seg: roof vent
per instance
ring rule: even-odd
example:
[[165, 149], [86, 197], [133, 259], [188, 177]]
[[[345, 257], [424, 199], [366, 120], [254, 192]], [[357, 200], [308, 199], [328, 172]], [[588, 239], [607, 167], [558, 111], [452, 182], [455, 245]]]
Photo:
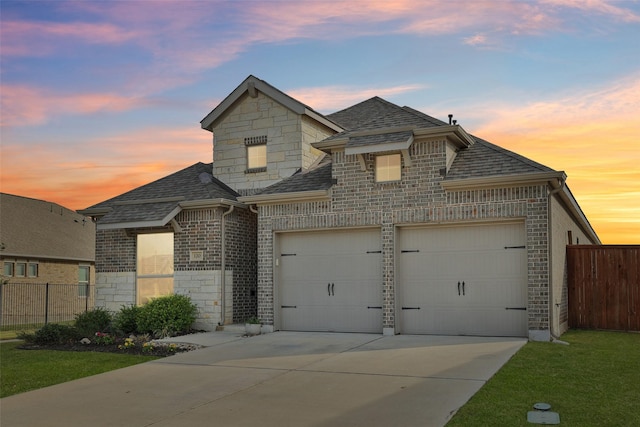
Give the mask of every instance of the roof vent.
[[201, 183], [206, 184], [211, 183], [213, 182], [212, 175], [206, 172], [203, 172], [199, 174], [199, 179]]

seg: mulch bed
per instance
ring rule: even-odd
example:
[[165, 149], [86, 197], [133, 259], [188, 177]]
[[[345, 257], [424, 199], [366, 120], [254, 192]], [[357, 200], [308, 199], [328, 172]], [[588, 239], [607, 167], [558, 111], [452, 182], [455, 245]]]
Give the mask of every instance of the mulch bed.
[[143, 348], [142, 341], [136, 340], [134, 346], [124, 348], [124, 338], [118, 338], [114, 344], [99, 344], [93, 343], [85, 344], [78, 342], [74, 342], [66, 344], [51, 344], [43, 345], [25, 342], [16, 348], [28, 350], [42, 350], [75, 351], [108, 352], [110, 353], [164, 357], [193, 350], [201, 347], [195, 344], [173, 343], [150, 341], [154, 344], [150, 347]]

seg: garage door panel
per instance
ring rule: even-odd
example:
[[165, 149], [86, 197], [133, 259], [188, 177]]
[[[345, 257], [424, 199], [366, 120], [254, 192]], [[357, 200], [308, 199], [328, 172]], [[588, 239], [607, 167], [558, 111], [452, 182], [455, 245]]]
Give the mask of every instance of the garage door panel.
[[399, 296], [402, 307], [409, 304], [421, 310], [401, 310], [402, 331], [406, 333], [525, 336], [527, 327], [527, 316], [525, 310], [516, 310], [526, 307], [527, 295], [526, 255], [524, 225], [520, 223], [468, 226], [408, 228], [400, 230], [398, 260]]
[[281, 307], [281, 329], [288, 330], [358, 332], [382, 332], [382, 309], [367, 309], [371, 306], [382, 306], [382, 261], [379, 229], [348, 230], [294, 233], [279, 235], [280, 252], [290, 256], [280, 257], [279, 276], [279, 284]]

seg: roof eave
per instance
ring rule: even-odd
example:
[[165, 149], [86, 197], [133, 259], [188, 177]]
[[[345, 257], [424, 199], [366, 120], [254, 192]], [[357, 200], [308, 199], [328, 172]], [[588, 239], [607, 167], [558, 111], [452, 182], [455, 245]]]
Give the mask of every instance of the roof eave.
[[237, 199], [246, 204], [264, 205], [271, 204], [279, 204], [293, 202], [331, 200], [331, 189], [327, 189], [325, 190], [317, 190], [293, 192], [269, 194], [261, 194], [249, 196], [244, 196]]
[[177, 206], [161, 219], [149, 221], [134, 221], [110, 223], [102, 224], [98, 221], [96, 225], [96, 229], [99, 230], [126, 229], [139, 228], [162, 227], [167, 225], [182, 209], [181, 205], [177, 205]]
[[240, 208], [246, 209], [248, 207], [246, 205], [237, 201], [232, 200], [223, 198], [219, 198], [217, 199], [210, 199], [192, 200], [180, 202], [180, 206], [184, 209], [211, 208], [233, 206]]
[[91, 258], [82, 257], [64, 256], [51, 255], [45, 254], [31, 253], [9, 252], [4, 252], [3, 250], [2, 255], [3, 259], [11, 258], [28, 259], [34, 259], [41, 260], [45, 259], [50, 260], [70, 261], [89, 262], [94, 262], [95, 260]]
[[442, 126], [413, 129], [415, 137], [446, 137], [451, 141], [459, 148], [466, 148], [474, 144], [475, 140], [459, 125], [446, 125]]
[[537, 172], [522, 174], [501, 175], [482, 177], [445, 180], [441, 181], [441, 185], [445, 190], [472, 189], [492, 187], [506, 184], [510, 186], [528, 184], [534, 184], [564, 181], [567, 175], [562, 171], [549, 171], [547, 172]]

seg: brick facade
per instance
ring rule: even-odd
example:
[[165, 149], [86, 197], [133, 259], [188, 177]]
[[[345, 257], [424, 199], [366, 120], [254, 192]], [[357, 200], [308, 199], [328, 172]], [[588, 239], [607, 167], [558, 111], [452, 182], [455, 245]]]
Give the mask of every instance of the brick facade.
[[[395, 296], [395, 240], [398, 227], [411, 224], [433, 224], [487, 221], [510, 219], [525, 220], [528, 255], [528, 307], [530, 332], [549, 330], [547, 219], [547, 184], [541, 185], [447, 191], [440, 185], [444, 178], [439, 171], [446, 165], [445, 140], [414, 142], [410, 150], [412, 166], [402, 168], [402, 181], [382, 184], [374, 182], [374, 171], [370, 168], [363, 172], [355, 155], [345, 155], [343, 151], [333, 152], [333, 177], [337, 182], [332, 188], [331, 201], [316, 201], [304, 203], [275, 204], [260, 206], [258, 234], [258, 313], [269, 325], [274, 323], [274, 304], [273, 257], [274, 233], [293, 230], [308, 230], [373, 226], [381, 228], [383, 260], [383, 328], [388, 332], [396, 329]], [[364, 156], [367, 163], [373, 163], [373, 156]]]
[[[221, 270], [222, 266], [221, 233], [222, 215], [228, 208], [182, 210], [175, 218], [180, 230], [175, 232], [170, 226], [152, 229], [112, 230], [98, 230], [97, 235], [97, 281], [96, 304], [114, 311], [119, 310], [121, 306], [136, 304], [136, 235], [141, 232], [174, 232], [174, 293], [190, 296], [199, 309], [199, 315], [196, 327], [212, 331], [221, 322], [222, 290]], [[238, 208], [225, 218], [227, 240], [226, 249], [225, 304], [225, 323], [240, 322], [256, 313], [256, 215], [248, 210]], [[202, 257], [192, 257], [193, 251], [202, 253]]]

